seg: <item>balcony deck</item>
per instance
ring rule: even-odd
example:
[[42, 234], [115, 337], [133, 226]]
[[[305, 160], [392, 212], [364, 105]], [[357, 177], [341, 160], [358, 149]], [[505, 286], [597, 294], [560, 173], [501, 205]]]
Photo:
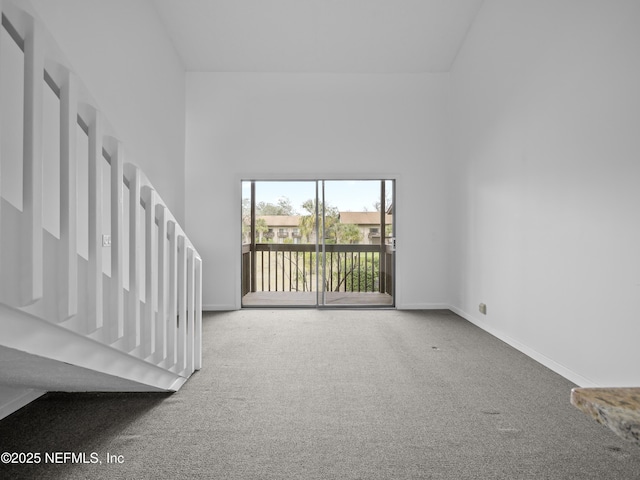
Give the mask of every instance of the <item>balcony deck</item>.
[[[263, 292], [250, 292], [242, 297], [243, 307], [271, 306], [275, 307], [286, 306], [316, 306], [316, 292], [290, 292], [286, 291], [270, 292]], [[351, 305], [358, 306], [380, 306], [393, 307], [393, 300], [391, 295], [385, 293], [373, 292], [326, 292], [326, 306], [334, 306], [338, 305], [347, 306]]]
[[[249, 244], [243, 245], [242, 256], [242, 307], [274, 306], [335, 306], [390, 307], [394, 305], [393, 294], [393, 269], [394, 250], [388, 245], [334, 244], [322, 245], [324, 257], [319, 254], [315, 244], [269, 244], [255, 244], [253, 253]], [[325, 298], [318, 298], [314, 290], [326, 288]]]

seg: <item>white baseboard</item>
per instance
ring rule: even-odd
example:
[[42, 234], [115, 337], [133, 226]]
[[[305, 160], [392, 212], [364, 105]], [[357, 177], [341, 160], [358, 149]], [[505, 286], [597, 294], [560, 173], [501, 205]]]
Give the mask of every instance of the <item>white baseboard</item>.
[[35, 400], [46, 393], [45, 391], [26, 389], [28, 390], [17, 391], [15, 396], [9, 400], [5, 400], [0, 406], [0, 420], [15, 412], [29, 403]]
[[452, 308], [448, 304], [432, 303], [411, 303], [409, 304], [403, 303], [401, 304], [397, 304], [396, 307], [399, 310], [448, 310]]
[[540, 353], [528, 346], [514, 339], [477, 318], [462, 310], [456, 307], [448, 306], [447, 308], [461, 317], [528, 356], [563, 377], [581, 387], [599, 387], [596, 383]]
[[210, 304], [204, 305], [203, 303], [202, 307], [202, 311], [229, 311], [238, 310], [238, 309], [235, 304]]

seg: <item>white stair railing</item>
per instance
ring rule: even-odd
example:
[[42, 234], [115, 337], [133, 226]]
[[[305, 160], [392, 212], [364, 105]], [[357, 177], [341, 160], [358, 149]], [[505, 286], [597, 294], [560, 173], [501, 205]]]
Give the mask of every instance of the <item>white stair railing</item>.
[[[36, 16], [9, 0], [0, 0], [3, 34], [0, 38], [0, 71], [7, 68], [2, 53], [8, 46], [1, 43], [11, 41], [23, 52], [23, 104], [21, 209], [6, 199], [1, 186], [14, 183], [5, 166], [10, 159], [3, 154], [19, 149], [3, 148], [0, 157], [0, 306], [7, 307], [79, 335], [86, 340], [99, 343], [151, 366], [184, 378], [201, 367], [202, 260], [196, 250], [149, 180], [137, 166], [125, 162], [125, 149], [56, 45]], [[48, 215], [49, 206], [43, 206], [43, 90], [50, 87], [59, 99], [59, 123], [56, 127], [59, 138], [59, 236], [54, 235], [43, 227], [43, 215]], [[78, 134], [88, 136], [88, 152], [81, 152], [87, 160], [86, 178], [79, 174]], [[81, 188], [88, 192], [88, 217], [80, 218], [77, 199]], [[14, 348], [10, 333], [3, 332], [0, 318], [0, 345]], [[79, 239], [88, 238], [87, 258], [80, 254]], [[16, 142], [1, 131], [0, 142]], [[0, 105], [2, 115], [10, 114]], [[0, 89], [10, 88], [0, 81]], [[110, 238], [110, 248], [102, 244]]]

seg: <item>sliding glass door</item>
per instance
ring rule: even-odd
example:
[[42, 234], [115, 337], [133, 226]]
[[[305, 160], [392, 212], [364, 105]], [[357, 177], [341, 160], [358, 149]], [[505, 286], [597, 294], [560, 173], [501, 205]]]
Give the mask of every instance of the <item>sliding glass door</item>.
[[242, 186], [242, 307], [381, 306], [394, 306], [394, 180], [314, 180], [310, 181], [243, 181]]

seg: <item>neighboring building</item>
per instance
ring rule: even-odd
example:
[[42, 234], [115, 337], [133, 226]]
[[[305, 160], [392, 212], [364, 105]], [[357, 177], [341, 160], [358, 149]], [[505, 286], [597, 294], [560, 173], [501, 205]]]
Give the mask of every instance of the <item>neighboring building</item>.
[[263, 233], [257, 228], [257, 241], [271, 241], [275, 243], [287, 243], [286, 240], [291, 239], [294, 244], [301, 243], [301, 234], [299, 226], [301, 216], [273, 215], [256, 216], [257, 223], [262, 220], [266, 223], [267, 231]]
[[[353, 224], [357, 226], [361, 232], [363, 240], [360, 242], [367, 244], [380, 244], [381, 238], [381, 233], [380, 212], [340, 212], [339, 215], [340, 223], [345, 224]], [[385, 225], [389, 226], [392, 225], [393, 217], [389, 214], [385, 214]], [[392, 235], [386, 234], [385, 233], [385, 239]], [[388, 232], [388, 228], [384, 229]]]
[[[257, 242], [289, 243], [286, 239], [291, 239], [291, 243], [298, 244], [302, 242], [315, 242], [315, 231], [311, 233], [309, 239], [303, 239], [300, 227], [301, 216], [297, 215], [290, 216], [284, 215], [264, 215], [256, 217], [257, 230], [256, 237]], [[360, 244], [380, 244], [381, 235], [380, 212], [339, 212], [339, 223], [356, 225], [361, 234]], [[388, 213], [385, 215], [386, 233], [385, 238], [388, 239], [391, 235], [389, 231], [394, 217]], [[249, 230], [247, 227], [243, 238], [244, 243], [250, 243]], [[262, 221], [266, 225], [260, 228]]]

